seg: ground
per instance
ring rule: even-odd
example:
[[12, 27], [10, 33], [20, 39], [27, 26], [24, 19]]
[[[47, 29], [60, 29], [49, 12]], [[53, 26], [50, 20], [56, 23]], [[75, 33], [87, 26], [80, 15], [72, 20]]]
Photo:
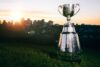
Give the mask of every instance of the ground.
[[[32, 44], [18, 43], [0, 43], [0, 67], [71, 67], [72, 65], [73, 64], [67, 61], [65, 61], [58, 59], [57, 58], [57, 53], [56, 55], [57, 49], [56, 51], [55, 47], [51, 46], [41, 45]], [[76, 67], [100, 67], [100, 56], [99, 51], [95, 50], [88, 49], [84, 49], [82, 50], [81, 59], [82, 60], [80, 64], [81, 65], [76, 64], [77, 65], [79, 66]], [[74, 67], [75, 67], [75, 65], [74, 63]]]

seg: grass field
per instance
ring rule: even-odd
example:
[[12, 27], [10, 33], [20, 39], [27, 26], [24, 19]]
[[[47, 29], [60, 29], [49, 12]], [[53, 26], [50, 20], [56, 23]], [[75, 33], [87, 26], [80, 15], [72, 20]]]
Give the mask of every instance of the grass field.
[[[58, 51], [52, 46], [48, 46], [44, 45], [46, 46], [42, 45], [30, 44], [14, 43], [0, 43], [0, 67], [70, 67], [72, 66], [71, 63], [55, 58], [58, 56], [56, 55], [54, 54]], [[82, 60], [80, 66], [77, 67], [100, 67], [100, 56], [99, 51], [91, 50], [87, 49], [83, 49], [83, 51], [81, 57]], [[52, 56], [53, 54], [53, 58]]]

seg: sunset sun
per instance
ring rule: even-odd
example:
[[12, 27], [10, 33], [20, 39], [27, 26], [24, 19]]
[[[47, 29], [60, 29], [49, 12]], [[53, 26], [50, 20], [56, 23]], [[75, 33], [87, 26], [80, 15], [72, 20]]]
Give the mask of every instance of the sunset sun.
[[15, 21], [20, 21], [20, 20], [22, 17], [21, 11], [12, 11], [11, 14], [12, 20]]

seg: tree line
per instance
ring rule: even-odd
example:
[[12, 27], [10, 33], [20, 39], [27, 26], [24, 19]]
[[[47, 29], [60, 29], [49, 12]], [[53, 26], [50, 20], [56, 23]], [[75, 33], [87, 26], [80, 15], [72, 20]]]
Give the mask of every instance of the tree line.
[[[32, 21], [32, 20], [28, 18], [29, 19], [24, 20], [26, 19], [21, 19], [21, 21], [19, 22], [12, 22], [14, 21], [7, 22], [6, 20], [0, 21], [0, 42], [18, 42], [29, 43], [42, 44], [49, 45], [53, 45], [57, 46], [59, 38], [60, 33], [62, 30], [63, 25], [55, 24], [54, 23], [54, 22], [50, 20], [51, 21], [46, 22], [44, 19], [38, 20], [36, 20]], [[98, 25], [88, 25], [82, 24], [80, 25], [76, 24], [75, 27], [77, 32], [79, 36], [81, 46], [84, 47], [92, 48], [96, 47], [96, 48], [100, 47], [100, 26]]]

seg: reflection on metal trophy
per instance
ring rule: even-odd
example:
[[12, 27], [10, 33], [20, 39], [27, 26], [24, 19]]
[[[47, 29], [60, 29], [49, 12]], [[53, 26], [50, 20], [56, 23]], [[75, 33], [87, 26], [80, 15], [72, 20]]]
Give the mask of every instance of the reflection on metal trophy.
[[74, 24], [70, 22], [72, 16], [73, 16], [79, 12], [80, 8], [79, 9], [79, 4], [63, 4], [65, 5], [60, 5], [58, 9], [59, 13], [65, 17], [67, 18], [67, 23], [64, 24], [63, 27], [62, 31], [60, 35], [59, 44], [58, 45], [61, 53], [67, 54], [72, 57], [73, 56], [77, 56], [80, 51], [80, 46], [79, 39], [78, 35], [75, 30]]

